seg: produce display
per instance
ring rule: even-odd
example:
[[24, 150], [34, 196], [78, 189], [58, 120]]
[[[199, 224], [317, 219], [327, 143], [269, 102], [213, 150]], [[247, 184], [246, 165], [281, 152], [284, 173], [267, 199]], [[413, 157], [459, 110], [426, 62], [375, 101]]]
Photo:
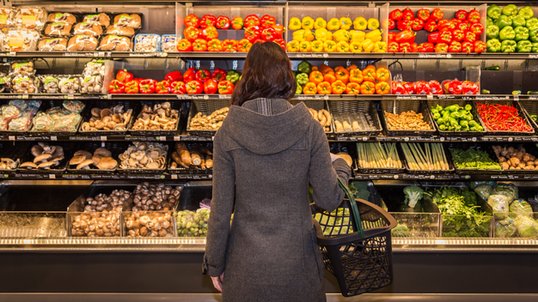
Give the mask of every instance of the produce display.
[[66, 237], [65, 216], [54, 213], [33, 213], [7, 212], [5, 211], [0, 214], [0, 237], [5, 238], [57, 238]]
[[208, 170], [212, 169], [213, 165], [212, 151], [206, 147], [203, 147], [197, 144], [189, 144], [189, 147], [184, 143], [179, 142], [175, 144], [174, 149], [171, 154], [172, 161], [170, 165], [170, 169], [179, 169], [177, 168], [193, 169]]
[[218, 130], [221, 126], [229, 111], [229, 107], [224, 107], [217, 110], [208, 115], [201, 112], [196, 113], [195, 115], [191, 117], [189, 124], [188, 130], [194, 131], [198, 130], [199, 131], [214, 131]]
[[485, 130], [480, 123], [474, 118], [472, 111], [472, 104], [466, 104], [462, 107], [458, 104], [454, 104], [444, 107], [438, 104], [431, 108], [432, 116], [436, 123], [440, 131], [452, 131], [465, 132], [469, 131], [476, 132], [481, 132]]
[[179, 201], [181, 193], [181, 187], [174, 187], [162, 184], [158, 184], [156, 185], [145, 182], [136, 186], [134, 193], [132, 212], [143, 211], [172, 211]]
[[102, 147], [95, 149], [94, 153], [84, 150], [79, 150], [74, 153], [73, 156], [68, 163], [68, 167], [71, 169], [80, 170], [87, 170], [96, 168], [100, 170], [113, 170], [117, 167], [118, 163], [112, 156], [112, 153], [107, 149]]
[[165, 103], [157, 104], [153, 105], [152, 107], [148, 105], [143, 105], [142, 109], [132, 126], [131, 129], [137, 131], [145, 131], [149, 130], [156, 131], [172, 130], [176, 130], [179, 120], [179, 111], [176, 109], [172, 109], [170, 102], [163, 102]]
[[393, 94], [424, 94], [439, 95], [443, 94], [466, 95], [474, 95], [479, 94], [479, 84], [475, 82], [465, 80], [464, 82], [457, 79], [452, 80], [445, 80], [440, 83], [436, 80], [424, 81], [408, 82], [397, 80], [391, 81], [391, 90]]
[[303, 61], [298, 64], [296, 76], [297, 88], [296, 94], [322, 94], [326, 95], [331, 94], [389, 94], [391, 89], [389, 82], [391, 75], [389, 70], [384, 67], [377, 67], [370, 65], [361, 70], [355, 64], [348, 67], [338, 66], [333, 68], [323, 64], [319, 66], [312, 66], [308, 61]]
[[165, 168], [168, 149], [168, 146], [163, 144], [157, 143], [133, 142], [124, 152], [119, 155], [120, 164], [119, 167], [125, 170], [160, 170]]
[[128, 108], [126, 111], [123, 105], [118, 105], [108, 108], [103, 108], [95, 107], [91, 109], [91, 116], [89, 120], [82, 123], [79, 131], [85, 132], [108, 131], [123, 131], [127, 130], [127, 127], [132, 118], [133, 110]]
[[387, 51], [387, 43], [382, 40], [382, 32], [380, 28], [380, 21], [375, 18], [367, 18], [360, 16], [353, 19], [347, 16], [343, 16], [339, 18], [334, 17], [327, 20], [321, 17], [314, 18], [310, 16], [306, 16], [301, 19], [293, 16], [289, 20], [288, 29], [292, 31], [291, 35], [292, 40], [288, 42], [286, 47], [288, 52], [319, 52], [372, 53], [383, 53]]
[[516, 52], [523, 53], [538, 52], [538, 18], [534, 17], [534, 12], [531, 6], [518, 7], [513, 4], [509, 4], [503, 7], [493, 4], [488, 6], [487, 13], [487, 25], [486, 29], [487, 43], [487, 52], [496, 52], [511, 53]]
[[479, 149], [475, 147], [471, 147], [466, 149], [454, 148], [449, 149], [451, 153], [454, 166], [459, 170], [500, 170], [501, 168], [498, 162], [494, 161], [487, 152]]
[[159, 212], [140, 211], [136, 212], [128, 212], [124, 214], [125, 224], [128, 237], [171, 237], [176, 236], [176, 230], [174, 226], [173, 216], [172, 212]]
[[534, 132], [534, 130], [520, 114], [517, 108], [513, 105], [481, 103], [477, 103], [477, 112], [481, 119], [487, 131], [498, 131], [521, 132]]
[[443, 170], [450, 170], [447, 159], [443, 148], [443, 144], [437, 143], [425, 143], [421, 144], [417, 143], [402, 143], [401, 147], [410, 170], [438, 171]]
[[332, 121], [332, 116], [328, 110], [324, 109], [317, 110], [312, 108], [308, 108], [309, 111], [313, 119], [319, 122], [324, 129], [325, 132], [329, 132], [330, 130], [331, 125]]
[[[455, 12], [451, 19], [442, 8], [435, 8], [431, 10], [427, 8], [422, 8], [415, 11], [409, 8], [401, 9], [397, 8], [392, 10], [389, 14], [388, 28], [393, 31], [389, 33], [388, 42], [388, 52], [430, 52], [445, 53], [449, 52], [454, 53], [481, 53], [486, 51], [486, 44], [481, 39], [484, 27], [481, 23], [481, 13], [475, 9], [468, 10], [460, 9]], [[422, 31], [427, 32], [427, 40], [416, 41], [417, 33]]]
[[418, 113], [414, 111], [410, 110], [399, 113], [393, 113], [384, 111], [385, 118], [387, 125], [388, 130], [412, 130], [410, 131], [419, 130], [433, 130], [431, 125], [425, 121], [422, 113]]
[[358, 158], [357, 162], [359, 168], [368, 169], [402, 169], [403, 165], [400, 159], [397, 149], [396, 143], [357, 143], [357, 148]]
[[178, 211], [175, 216], [177, 226], [178, 236], [183, 237], [204, 237], [207, 235], [207, 231], [210, 209], [208, 208], [201, 208], [194, 211], [190, 211], [186, 210], [182, 211]]
[[503, 170], [538, 170], [538, 159], [533, 155], [527, 152], [523, 146], [520, 146], [517, 148], [505, 146], [494, 145], [492, 148]]
[[59, 106], [49, 108], [44, 111], [40, 111], [32, 118], [32, 127], [31, 131], [36, 132], [76, 132], [82, 119], [80, 112], [84, 107], [84, 103], [78, 103], [81, 105], [77, 107], [69, 107], [65, 101], [60, 108]]
[[375, 131], [376, 129], [375, 125], [372, 118], [368, 113], [364, 112], [355, 112], [357, 113], [334, 114], [333, 120], [334, 118], [335, 132], [337, 133], [354, 132], [358, 132]]
[[[200, 18], [194, 14], [189, 14], [184, 19], [184, 24], [183, 37], [177, 42], [177, 50], [180, 52], [190, 51], [229, 52], [248, 52], [253, 43], [260, 42], [271, 41], [277, 44], [285, 50], [286, 44], [283, 38], [283, 26], [278, 24], [275, 17], [267, 14], [260, 16], [252, 13], [244, 18], [237, 16], [232, 19], [227, 16], [216, 16], [209, 14], [204, 15]], [[244, 38], [239, 40], [229, 39], [219, 40], [219, 30], [243, 30]]]
[[64, 150], [62, 146], [49, 145], [45, 143], [39, 143], [31, 147], [31, 154], [34, 158], [30, 161], [25, 161], [20, 164], [19, 168], [24, 169], [32, 170], [37, 169], [63, 169], [60, 165], [63, 161], [65, 157], [64, 154]]
[[32, 120], [38, 111], [38, 109], [41, 105], [41, 101], [30, 101], [14, 100], [5, 105], [0, 106], [0, 131], [20, 132], [29, 131], [32, 125]]

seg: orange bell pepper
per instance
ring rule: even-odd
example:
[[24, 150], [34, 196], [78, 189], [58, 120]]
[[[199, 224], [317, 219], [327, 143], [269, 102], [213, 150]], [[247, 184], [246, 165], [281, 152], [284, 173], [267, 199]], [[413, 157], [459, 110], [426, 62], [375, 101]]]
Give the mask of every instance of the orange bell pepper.
[[361, 94], [363, 94], [370, 95], [375, 93], [375, 85], [373, 82], [369, 81], [364, 81], [361, 85]]
[[363, 75], [362, 71], [360, 69], [356, 68], [351, 70], [350, 71], [349, 81], [355, 83], [361, 84], [362, 83], [364, 78]]
[[376, 68], [374, 65], [369, 65], [367, 66], [362, 70], [371, 69], [373, 69], [375, 72]]
[[367, 68], [362, 71], [363, 76], [363, 80], [366, 81], [375, 82], [376, 80], [376, 70], [373, 68]]
[[332, 92], [332, 88], [330, 83], [325, 81], [320, 83], [317, 86], [317, 90], [318, 94], [331, 94]]
[[332, 82], [336, 81], [336, 77], [334, 73], [326, 73], [324, 76], [324, 81], [331, 83], [334, 83]]
[[358, 69], [358, 67], [354, 64], [352, 64], [346, 68], [348, 69], [346, 70], [350, 71], [354, 69]]
[[355, 95], [356, 95], [360, 94], [361, 86], [359, 83], [353, 82], [351, 82], [347, 84], [346, 89], [346, 94]]
[[385, 82], [389, 80], [390, 78], [390, 72], [387, 68], [381, 67], [376, 70], [376, 79], [379, 81], [385, 81]]
[[309, 82], [305, 84], [303, 88], [303, 94], [310, 94], [308, 95], [316, 94], [317, 92], [317, 88], [316, 84], [317, 83]]
[[319, 71], [313, 71], [310, 73], [309, 80], [311, 82], [312, 82], [317, 85], [318, 84], [322, 82], [323, 82], [324, 78], [323, 74]]
[[381, 94], [381, 95], [385, 94], [389, 94], [390, 92], [390, 86], [388, 83], [388, 82], [383, 81], [376, 84], [375, 87], [376, 94]]
[[347, 69], [343, 66], [336, 66], [334, 69], [334, 70], [336, 73], [341, 70], [343, 69]]
[[324, 64], [323, 64], [319, 66], [319, 70], [324, 74], [329, 73], [334, 73], [334, 69]]
[[341, 81], [345, 84], [347, 84], [349, 81], [349, 71], [342, 67], [341, 69], [337, 70], [335, 70], [336, 75], [336, 79]]
[[331, 85], [332, 90], [332, 94], [344, 94], [346, 90], [346, 84], [340, 80], [335, 80]]

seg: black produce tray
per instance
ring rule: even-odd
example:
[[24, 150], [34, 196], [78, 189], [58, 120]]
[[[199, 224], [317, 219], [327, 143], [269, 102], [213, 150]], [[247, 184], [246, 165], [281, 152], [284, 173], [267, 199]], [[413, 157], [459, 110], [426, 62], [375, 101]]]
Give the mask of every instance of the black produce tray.
[[490, 175], [499, 174], [504, 171], [500, 169], [498, 170], [474, 169], [461, 169], [457, 168], [452, 158], [452, 154], [450, 149], [454, 148], [463, 149], [467, 149], [471, 147], [477, 147], [481, 150], [486, 152], [489, 155], [493, 162], [499, 162], [491, 147], [491, 144], [461, 143], [456, 144], [452, 143], [444, 146], [448, 149], [448, 153], [452, 160], [452, 164], [457, 173], [462, 174], [476, 174], [478, 175], [483, 174]]
[[[67, 208], [67, 212], [82, 212], [84, 209], [84, 202], [87, 197], [94, 197], [99, 194], [103, 193], [107, 195], [111, 194], [112, 191], [117, 190], [124, 190], [129, 191], [134, 194], [137, 184], [115, 184], [113, 185], [109, 185], [105, 186], [95, 185], [90, 186], [86, 191], [75, 199]], [[132, 204], [128, 204], [124, 206], [123, 210], [127, 210]]]
[[[350, 101], [344, 100], [330, 100], [328, 103], [329, 112], [331, 113], [332, 117], [333, 130], [334, 134], [345, 136], [366, 135], [371, 136], [375, 136], [382, 132], [382, 128], [381, 124], [374, 101], [354, 100]], [[371, 125], [372, 129], [356, 131], [355, 130], [338, 132], [334, 122], [342, 116], [348, 115], [352, 116], [359, 113], [364, 114], [371, 118]]]
[[503, 100], [483, 100], [479, 101], [476, 101], [475, 104], [481, 103], [490, 104], [512, 105], [518, 110], [519, 116], [523, 118], [528, 125], [531, 126], [531, 131], [529, 132], [502, 131], [496, 130], [488, 130], [478, 113], [477, 112], [477, 116], [480, 120], [480, 124], [484, 125], [484, 129], [490, 134], [505, 135], [531, 135], [535, 133], [535, 131], [532, 126], [533, 125], [529, 120], [527, 115], [518, 102], [507, 100], [503, 101]]
[[[63, 147], [64, 155], [64, 160], [60, 161], [60, 165], [56, 168], [48, 169], [29, 169], [18, 167], [17, 172], [23, 174], [54, 174], [59, 175], [66, 171], [67, 167], [67, 162], [72, 156], [76, 147], [76, 143], [68, 143], [51, 141], [45, 143], [50, 146], [52, 145]], [[29, 161], [33, 162], [34, 157], [31, 153], [31, 147], [38, 144], [38, 142], [30, 144], [26, 151], [22, 157], [20, 163], [28, 162]]]
[[112, 152], [112, 156], [118, 163], [118, 167], [120, 162], [117, 156], [125, 150], [125, 143], [116, 143], [108, 142], [104, 143], [94, 142], [88, 142], [90, 143], [77, 144], [75, 148], [72, 150], [71, 157], [67, 158], [67, 172], [73, 174], [113, 174], [118, 168], [106, 170], [99, 169], [95, 168], [87, 169], [75, 169], [74, 166], [69, 166], [69, 162], [73, 156], [76, 151], [81, 150], [85, 150], [93, 154], [94, 151], [98, 148], [103, 147], [107, 149]]
[[[405, 169], [406, 165], [404, 161], [405, 159], [401, 150], [401, 147], [396, 143], [394, 143], [401, 163], [402, 164], [402, 168], [382, 168], [378, 169], [372, 168], [363, 168], [359, 165], [358, 156], [358, 145], [356, 148], [357, 152], [357, 156], [353, 158], [355, 159], [357, 168], [356, 169], [356, 173], [365, 174], [396, 174], [403, 173], [407, 170]], [[359, 142], [362, 143], [371, 143], [369, 142]], [[378, 142], [374, 142], [372, 143], [376, 143]], [[384, 144], [386, 143], [382, 143], [380, 144]]]
[[316, 110], [319, 111], [319, 110], [324, 109], [328, 111], [331, 115], [331, 122], [329, 126], [329, 130], [324, 132], [327, 133], [332, 133], [334, 132], [332, 115], [329, 110], [327, 102], [324, 100], [292, 100], [289, 102], [293, 105], [296, 105], [300, 103], [304, 103], [305, 104], [307, 108], [311, 108]]
[[[445, 145], [442, 143], [428, 143], [431, 144], [440, 144], [447, 160], [448, 166], [448, 170], [414, 170], [409, 167], [409, 164], [407, 159], [403, 153], [403, 148], [402, 151], [402, 160], [404, 164], [405, 168], [406, 171], [412, 174], [444, 174], [449, 173], [454, 171], [455, 169], [453, 165], [451, 155], [446, 149]], [[427, 143], [414, 143], [417, 144], [423, 145]], [[398, 147], [402, 148], [401, 145]], [[403, 144], [405, 143], [401, 143], [399, 144]]]
[[[485, 135], [489, 133], [484, 126], [476, 111], [476, 105], [471, 101], [464, 100], [460, 99], [451, 100], [445, 99], [446, 100], [439, 99], [437, 100], [430, 100], [426, 103], [428, 103], [428, 109], [432, 117], [432, 122], [435, 124], [436, 128], [440, 135], [445, 136], [481, 136]], [[439, 126], [433, 117], [431, 110], [432, 106], [441, 105], [443, 108], [455, 104], [462, 106], [468, 104], [472, 105], [472, 112], [474, 120], [484, 128], [484, 131], [444, 131], [439, 129]]]
[[230, 100], [222, 99], [217, 99], [215, 100], [192, 100], [187, 122], [186, 130], [190, 135], [206, 137], [213, 137], [218, 129], [212, 130], [194, 130], [190, 128], [191, 120], [196, 113], [200, 112], [205, 115], [209, 115], [215, 111], [225, 107], [230, 107]]
[[[32, 126], [30, 130], [24, 133], [28, 136], [52, 136], [50, 135], [59, 136], [66, 136], [76, 134], [82, 121], [88, 110], [88, 106], [86, 105], [83, 110], [79, 113], [81, 118], [77, 125], [76, 124], [73, 131], [33, 131], [34, 125], [32, 120]], [[43, 102], [38, 112], [44, 112], [49, 109], [53, 107], [62, 107], [63, 101], [50, 101], [46, 102]]]
[[148, 144], [157, 143], [168, 146], [168, 148], [164, 164], [164, 167], [160, 169], [124, 169], [120, 168], [121, 162], [120, 158], [119, 160], [119, 155], [128, 149], [127, 148], [132, 144], [125, 145], [125, 148], [118, 153], [118, 157], [117, 156], [118, 163], [118, 167], [116, 170], [117, 172], [127, 174], [162, 174], [166, 171], [168, 166], [169, 166], [170, 154], [171, 150], [170, 145], [163, 142], [147, 142]]
[[178, 205], [175, 208], [176, 211], [181, 211], [186, 210], [195, 211], [200, 208], [199, 203], [204, 199], [212, 199], [212, 188], [210, 184], [206, 185], [187, 185], [183, 187]]
[[520, 100], [519, 102], [521, 109], [525, 114], [528, 119], [528, 120], [534, 128], [536, 130], [538, 130], [538, 123], [530, 117], [532, 116], [530, 115], [538, 115], [538, 101], [530, 100]]
[[[382, 123], [387, 135], [390, 136], [411, 136], [420, 135], [427, 136], [436, 133], [436, 131], [430, 112], [428, 105], [420, 100], [381, 100], [381, 112], [380, 114]], [[387, 121], [385, 115], [385, 111], [396, 114], [400, 114], [406, 111], [412, 111], [423, 114], [423, 119], [431, 128], [431, 130], [394, 130], [389, 129]]]
[[[80, 124], [78, 129], [78, 133], [84, 135], [117, 135], [126, 134], [129, 130], [137, 117], [136, 113], [140, 110], [139, 106], [134, 105], [133, 102], [125, 101], [113, 101], [105, 103], [92, 103], [87, 105], [87, 109]], [[125, 130], [120, 130], [116, 131], [112, 130], [92, 131], [82, 131], [82, 125], [90, 120], [91, 116], [91, 109], [94, 108], [101, 108], [101, 109], [113, 107], [117, 105], [123, 105], [125, 111], [132, 109], [132, 113], [131, 118], [128, 122], [126, 126]]]
[[513, 169], [502, 169], [502, 165], [499, 160], [499, 159], [493, 150], [493, 146], [494, 146], [498, 145], [502, 147], [507, 146], [512, 146], [517, 149], [520, 146], [524, 147], [526, 152], [538, 158], [538, 147], [534, 144], [521, 144], [513, 143], [509, 144], [505, 143], [501, 143], [497, 144], [491, 144], [489, 147], [492, 155], [501, 165], [502, 172], [507, 172], [510, 174], [517, 175], [536, 174], [538, 173], [538, 169], [533, 170]]
[[[184, 167], [178, 164], [178, 168], [172, 168], [171, 165], [174, 161], [171, 155], [175, 148], [175, 144], [172, 144], [169, 153], [168, 171], [171, 173], [185, 175], [211, 175], [213, 170], [214, 169], [203, 169], [192, 166], [188, 168], [184, 168]], [[206, 149], [212, 152], [212, 143], [206, 143], [186, 142], [187, 149], [190, 151], [197, 148], [201, 150]], [[198, 152], [203, 156], [205, 155], [201, 152]]]
[[27, 148], [26, 144], [22, 143], [16, 144], [12, 142], [0, 142], [0, 158], [7, 158], [11, 159], [15, 161], [17, 166], [13, 169], [0, 169], [0, 173], [15, 173], [17, 170], [19, 163], [20, 165], [20, 160], [24, 155]]
[[152, 106], [156, 104], [164, 103], [164, 101], [160, 102], [152, 101], [145, 102], [140, 102], [140, 106], [138, 107], [138, 111], [136, 115], [134, 113], [132, 120], [128, 129], [128, 133], [132, 135], [140, 135], [138, 136], [151, 135], [162, 136], [179, 134], [179, 125], [182, 115], [183, 106], [181, 106], [181, 102], [176, 102], [170, 101], [171, 108], [178, 111], [178, 118], [176, 122], [175, 126], [173, 130], [133, 130], [132, 128], [140, 116], [143, 104], [144, 105]]

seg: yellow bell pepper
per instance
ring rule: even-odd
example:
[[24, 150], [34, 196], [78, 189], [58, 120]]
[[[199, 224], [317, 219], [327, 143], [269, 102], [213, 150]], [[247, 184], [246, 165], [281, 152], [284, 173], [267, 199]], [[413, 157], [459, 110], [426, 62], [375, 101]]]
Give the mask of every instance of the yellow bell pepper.
[[332, 33], [326, 29], [324, 28], [320, 28], [315, 30], [314, 35], [316, 40], [322, 40], [320, 41], [331, 40], [332, 38]]
[[349, 30], [353, 24], [352, 20], [348, 17], [342, 17], [338, 20], [340, 20], [340, 29]]
[[311, 43], [308, 41], [301, 41], [299, 45], [299, 51], [302, 52], [311, 52], [312, 48], [311, 47]]
[[349, 45], [349, 48], [352, 53], [361, 53], [362, 51], [362, 42], [355, 41], [351, 41]]
[[362, 16], [354, 19], [353, 24], [355, 30], [366, 30], [368, 25], [368, 24], [367, 20], [363, 17]]
[[328, 21], [327, 25], [327, 29], [332, 31], [339, 30], [340, 28], [340, 20], [337, 18], [332, 18]]
[[350, 33], [351, 38], [349, 39], [353, 42], [360, 42], [364, 41], [366, 33], [363, 31], [351, 30]]
[[379, 28], [380, 24], [378, 19], [374, 18], [369, 18], [367, 22], [367, 28], [370, 30], [374, 30]]
[[377, 41], [379, 42], [375, 42], [373, 52], [378, 53], [383, 53], [387, 52], [387, 43], [383, 41]]
[[336, 50], [336, 42], [335, 42], [331, 40], [328, 40], [324, 42], [324, 51], [327, 52], [335, 52]]
[[302, 24], [300, 19], [296, 17], [291, 17], [289, 21], [288, 28], [291, 30], [297, 30], [301, 29]]
[[324, 48], [324, 42], [320, 40], [316, 40], [311, 42], [311, 48], [312, 52], [323, 52]]
[[373, 42], [377, 42], [382, 40], [382, 38], [381, 31], [378, 29], [368, 32], [365, 36], [365, 39], [369, 39], [373, 41]]
[[305, 36], [305, 30], [301, 29], [299, 30], [297, 30], [292, 33], [292, 39], [300, 42], [305, 40], [304, 34]]
[[343, 41], [348, 42], [350, 39], [350, 35], [348, 31], [346, 30], [341, 29], [333, 33], [333, 40], [337, 42]]
[[288, 42], [286, 47], [288, 52], [299, 52], [300, 42], [296, 40], [291, 40], [293, 41]]
[[304, 16], [301, 23], [302, 24], [302, 28], [306, 30], [310, 30], [314, 28], [314, 20], [313, 18], [309, 16]]
[[373, 41], [369, 39], [365, 39], [362, 43], [363, 52], [368, 53], [372, 52], [375, 46]]
[[321, 28], [325, 29], [327, 25], [326, 19], [319, 17], [315, 19], [314, 26], [315, 29], [319, 29]]
[[305, 40], [310, 42], [314, 40], [315, 38], [314, 33], [310, 30], [305, 30], [304, 34], [304, 38]]
[[339, 52], [348, 52], [350, 51], [350, 47], [348, 43], [345, 41], [339, 41], [336, 45], [336, 51]]

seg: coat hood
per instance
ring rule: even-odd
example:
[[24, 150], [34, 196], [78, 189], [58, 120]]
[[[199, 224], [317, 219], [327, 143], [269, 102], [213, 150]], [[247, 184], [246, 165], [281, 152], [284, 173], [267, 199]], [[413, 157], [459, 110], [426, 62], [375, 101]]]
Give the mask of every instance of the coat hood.
[[300, 139], [305, 137], [306, 132], [313, 121], [311, 116], [307, 108], [303, 103], [293, 106], [287, 100], [281, 99], [268, 99], [260, 98], [245, 102], [242, 107], [232, 105], [226, 119], [221, 128], [234, 143], [254, 153], [263, 155], [279, 153], [289, 148], [297, 143]]

